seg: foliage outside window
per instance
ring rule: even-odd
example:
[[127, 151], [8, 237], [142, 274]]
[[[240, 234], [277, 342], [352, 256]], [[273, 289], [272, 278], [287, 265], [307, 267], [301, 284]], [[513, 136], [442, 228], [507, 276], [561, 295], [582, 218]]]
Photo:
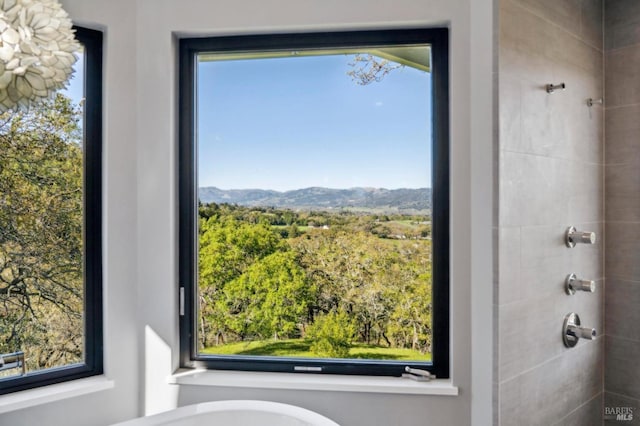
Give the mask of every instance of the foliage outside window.
[[[0, 393], [4, 393], [86, 376], [102, 373], [101, 284], [101, 76], [102, 35], [98, 32], [77, 27], [76, 35], [83, 47], [76, 65], [75, 74], [68, 90], [22, 112], [11, 111], [0, 115], [0, 359]], [[23, 361], [6, 354], [23, 354]]]
[[[181, 307], [181, 348], [183, 365], [226, 369], [400, 375], [406, 366], [425, 368], [442, 377], [448, 377], [448, 175], [446, 30], [408, 30], [182, 40], [181, 55], [180, 273], [185, 305]], [[349, 185], [347, 177], [365, 174], [362, 185]], [[406, 174], [406, 183], [397, 177]]]

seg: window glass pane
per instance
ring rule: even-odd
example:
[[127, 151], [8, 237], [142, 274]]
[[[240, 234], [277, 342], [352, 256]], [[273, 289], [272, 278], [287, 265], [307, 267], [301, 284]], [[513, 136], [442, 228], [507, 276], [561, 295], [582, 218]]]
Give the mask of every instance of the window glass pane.
[[[84, 55], [80, 51], [69, 87], [41, 105], [34, 105], [26, 112], [11, 112], [0, 115], [0, 355], [5, 362], [0, 361], [0, 377], [16, 376], [47, 369], [81, 363], [85, 360], [84, 312], [83, 181], [83, 121]], [[24, 370], [14, 354], [24, 353]]]
[[431, 167], [432, 146], [432, 98], [429, 45], [243, 54], [199, 54], [197, 61], [197, 173], [199, 204], [198, 248], [197, 348], [200, 355], [231, 355], [389, 360], [394, 361], [431, 361], [432, 344]]

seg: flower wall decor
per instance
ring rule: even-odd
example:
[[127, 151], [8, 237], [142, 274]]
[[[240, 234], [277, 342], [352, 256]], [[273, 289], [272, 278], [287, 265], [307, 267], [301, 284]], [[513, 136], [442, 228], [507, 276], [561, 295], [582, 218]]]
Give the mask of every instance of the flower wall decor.
[[0, 0], [0, 113], [13, 109], [26, 109], [29, 105], [50, 97], [57, 90], [65, 87], [73, 71], [72, 67], [77, 59], [74, 53], [80, 51], [80, 45], [75, 39], [71, 21], [57, 0]]

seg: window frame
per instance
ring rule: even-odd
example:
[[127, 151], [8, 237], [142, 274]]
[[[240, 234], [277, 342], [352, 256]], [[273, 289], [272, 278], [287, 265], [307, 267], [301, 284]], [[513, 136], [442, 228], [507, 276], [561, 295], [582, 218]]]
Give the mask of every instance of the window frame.
[[[450, 353], [449, 332], [450, 291], [449, 214], [450, 197], [449, 192], [449, 75], [448, 28], [420, 28], [416, 29], [232, 36], [179, 39], [178, 124], [178, 181], [179, 281], [176, 290], [179, 303], [180, 363], [181, 368], [201, 368], [225, 370], [382, 376], [400, 376], [406, 366], [428, 370], [438, 378], [449, 378]], [[197, 55], [201, 53], [247, 53], [268, 51], [366, 47], [404, 44], [429, 44], [432, 52], [432, 122], [433, 134], [432, 157], [432, 276], [432, 326], [433, 332], [432, 361], [428, 363], [415, 361], [406, 362], [320, 358], [301, 358], [198, 355], [196, 337], [198, 249], [197, 230], [198, 199], [196, 183], [197, 162], [196, 117]]]
[[84, 362], [65, 366], [30, 372], [23, 376], [0, 378], [0, 395], [69, 381], [101, 374], [103, 373], [103, 325], [102, 282], [102, 116], [102, 80], [103, 35], [100, 31], [74, 26], [76, 39], [84, 46], [85, 73], [84, 84], [83, 158], [83, 235], [84, 255], [83, 259], [84, 279]]

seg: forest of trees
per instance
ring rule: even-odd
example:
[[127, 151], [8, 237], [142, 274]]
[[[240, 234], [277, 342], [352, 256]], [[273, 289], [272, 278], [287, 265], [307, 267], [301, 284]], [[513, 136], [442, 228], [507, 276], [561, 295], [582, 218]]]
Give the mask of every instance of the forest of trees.
[[348, 357], [350, 344], [356, 343], [393, 348], [408, 348], [424, 354], [431, 351], [431, 255], [430, 224], [426, 216], [360, 214], [349, 212], [295, 212], [287, 209], [253, 208], [211, 203], [199, 207], [199, 245], [199, 342], [201, 348], [209, 348], [215, 354], [215, 347], [239, 341], [290, 339], [301, 339], [310, 342], [312, 351], [316, 356]]
[[82, 362], [83, 357], [83, 252], [82, 237], [83, 215], [83, 170], [82, 137], [79, 124], [80, 113], [65, 96], [59, 95], [40, 106], [32, 108], [27, 112], [11, 112], [0, 115], [0, 354], [24, 350], [28, 371]]

